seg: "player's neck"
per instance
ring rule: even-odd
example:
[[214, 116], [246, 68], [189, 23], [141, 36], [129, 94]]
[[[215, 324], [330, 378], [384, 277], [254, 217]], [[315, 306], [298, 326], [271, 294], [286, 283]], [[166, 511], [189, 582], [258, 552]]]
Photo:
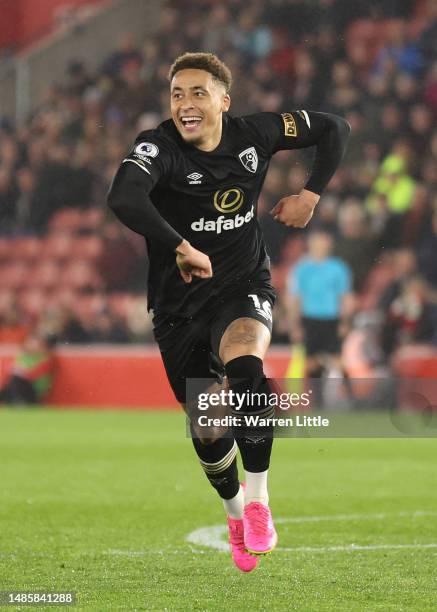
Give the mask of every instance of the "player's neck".
[[194, 145], [199, 149], [206, 152], [210, 152], [216, 149], [219, 145], [221, 140], [222, 134], [222, 124], [223, 122], [221, 118], [216, 130], [205, 140], [200, 143]]

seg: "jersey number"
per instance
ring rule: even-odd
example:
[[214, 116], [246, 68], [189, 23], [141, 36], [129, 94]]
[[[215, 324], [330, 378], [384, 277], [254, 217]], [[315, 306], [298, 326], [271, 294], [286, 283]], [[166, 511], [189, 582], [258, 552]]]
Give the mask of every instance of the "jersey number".
[[259, 297], [254, 294], [249, 294], [248, 297], [252, 299], [254, 303], [254, 306], [258, 314], [270, 321], [272, 321], [272, 311], [271, 306], [268, 300], [264, 300], [261, 304]]

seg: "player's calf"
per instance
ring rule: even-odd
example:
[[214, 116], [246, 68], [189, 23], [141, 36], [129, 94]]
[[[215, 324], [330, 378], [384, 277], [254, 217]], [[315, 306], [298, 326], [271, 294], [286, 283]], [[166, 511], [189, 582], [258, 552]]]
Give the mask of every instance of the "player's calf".
[[263, 371], [263, 363], [261, 359], [252, 355], [245, 355], [231, 360], [225, 366], [230, 388], [234, 395], [234, 403], [233, 414], [236, 418], [234, 422], [233, 433], [240, 450], [244, 467], [248, 471], [252, 473], [260, 473], [266, 471], [269, 467], [273, 438], [274, 426], [268, 423], [270, 418], [274, 417], [275, 407], [270, 405], [269, 401], [272, 391], [270, 384]]
[[271, 552], [277, 543], [277, 536], [268, 502], [267, 478], [273, 439], [274, 427], [268, 422], [274, 415], [275, 407], [270, 400], [274, 395], [274, 390], [264, 375], [262, 360], [252, 355], [245, 355], [232, 360], [226, 364], [226, 371], [229, 381], [230, 389], [234, 391], [238, 404], [233, 414], [239, 417], [238, 424], [234, 425], [233, 431], [241, 453], [246, 476], [245, 506], [244, 510], [243, 523], [245, 547], [252, 554], [261, 555]]
[[226, 500], [234, 498], [239, 492], [240, 486], [238, 475], [236, 456], [237, 452], [237, 446], [233, 437], [222, 437], [209, 444], [202, 443], [199, 438], [193, 435], [192, 439], [195, 450], [199, 458], [200, 463], [211, 485], [215, 488], [222, 499]]

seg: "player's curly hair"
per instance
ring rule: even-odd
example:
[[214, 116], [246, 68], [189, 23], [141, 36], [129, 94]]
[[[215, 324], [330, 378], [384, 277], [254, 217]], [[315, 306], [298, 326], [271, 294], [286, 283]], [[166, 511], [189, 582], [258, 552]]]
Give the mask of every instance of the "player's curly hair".
[[168, 75], [170, 82], [176, 73], [184, 69], [200, 69], [208, 72], [225, 87], [226, 93], [229, 93], [232, 85], [232, 77], [230, 69], [213, 53], [203, 52], [187, 52], [177, 57], [170, 69]]

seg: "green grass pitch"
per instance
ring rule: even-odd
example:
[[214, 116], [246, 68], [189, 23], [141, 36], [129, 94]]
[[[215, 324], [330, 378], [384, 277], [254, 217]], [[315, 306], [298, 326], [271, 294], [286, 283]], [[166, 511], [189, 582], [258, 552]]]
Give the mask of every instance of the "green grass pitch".
[[224, 513], [220, 502], [204, 477], [186, 434], [182, 414], [167, 412], [16, 410], [0, 410], [0, 591], [76, 591], [76, 610], [209, 610], [396, 611], [437, 610], [437, 439], [276, 439], [271, 468], [270, 488], [272, 512], [278, 520], [279, 546], [272, 555], [262, 558], [258, 569], [247, 575], [237, 572], [228, 554], [209, 546], [224, 536], [221, 529], [203, 531], [206, 545], [189, 543], [187, 536], [198, 529], [224, 525]]

